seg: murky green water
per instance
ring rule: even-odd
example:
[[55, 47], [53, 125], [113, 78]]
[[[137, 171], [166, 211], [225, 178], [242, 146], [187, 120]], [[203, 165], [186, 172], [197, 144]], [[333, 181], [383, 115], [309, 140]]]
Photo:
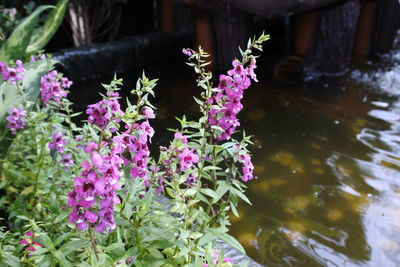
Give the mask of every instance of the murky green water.
[[[357, 83], [347, 77], [340, 81], [304, 86], [293, 91], [281, 90], [278, 86], [261, 84], [247, 92], [247, 106], [241, 125], [255, 136], [254, 153], [255, 172], [259, 179], [250, 183], [248, 194], [254, 206], [241, 205], [240, 218], [234, 219], [231, 232], [245, 247], [249, 255], [261, 263], [272, 266], [400, 266], [400, 96], [393, 96], [393, 91], [400, 95], [400, 83], [396, 83], [398, 88], [384, 88], [392, 91], [392, 97], [376, 84]], [[400, 82], [398, 71], [397, 78]]]
[[[397, 82], [384, 81], [379, 85], [369, 80], [360, 82], [364, 77], [359, 75], [355, 80], [348, 76], [337, 80], [294, 88], [286, 88], [260, 77], [261, 82], [247, 90], [245, 97], [245, 108], [241, 117], [242, 128], [255, 137], [252, 149], [257, 179], [249, 183], [248, 195], [254, 205], [241, 204], [239, 219], [232, 216], [231, 232], [244, 245], [249, 255], [259, 262], [268, 266], [400, 266], [400, 69], [397, 62], [379, 75], [390, 74]], [[179, 127], [174, 118], [185, 113], [192, 117], [196, 114], [197, 106], [191, 98], [201, 91], [195, 87], [190, 69], [166, 72], [164, 67], [160, 67], [160, 71], [147, 70], [148, 76], [161, 78], [156, 91], [158, 97], [156, 101], [158, 120], [153, 121], [156, 131], [155, 146], [167, 143], [170, 137], [164, 133], [166, 127]], [[92, 97], [99, 87], [97, 82], [83, 82], [78, 86], [86, 90], [73, 90], [72, 99], [80, 103], [78, 109], [89, 103], [97, 101]], [[132, 88], [138, 74], [124, 73], [126, 93]], [[368, 76], [380, 78], [373, 67]], [[106, 82], [111, 76], [101, 81]]]

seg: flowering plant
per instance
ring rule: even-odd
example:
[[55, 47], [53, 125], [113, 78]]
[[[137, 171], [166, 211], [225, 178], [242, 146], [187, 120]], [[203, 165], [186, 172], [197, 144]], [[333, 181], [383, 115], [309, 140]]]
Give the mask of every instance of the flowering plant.
[[[235, 266], [231, 259], [224, 257], [224, 251], [216, 251], [215, 240], [221, 239], [244, 254], [244, 249], [237, 240], [228, 234], [229, 218], [231, 212], [238, 217], [237, 207], [239, 199], [249, 202], [245, 194], [245, 182], [253, 179], [253, 167], [247, 146], [250, 142], [250, 137], [243, 134], [239, 140], [234, 139], [236, 129], [240, 124], [237, 116], [242, 108], [241, 100], [252, 80], [257, 81], [254, 71], [256, 67], [256, 57], [251, 54], [253, 49], [261, 50], [261, 43], [269, 38], [263, 34], [257, 39], [250, 40], [247, 49], [242, 52], [242, 60], [233, 60], [233, 69], [220, 76], [218, 85], [214, 87], [212, 83], [212, 74], [206, 70], [208, 54], [200, 48], [196, 51], [189, 49], [183, 50], [198, 76], [197, 83], [203, 89], [200, 98], [194, 98], [200, 107], [201, 117], [196, 121], [189, 121], [184, 117], [179, 119], [180, 127], [174, 131], [174, 137], [168, 146], [161, 146], [159, 156], [155, 157], [149, 153], [154, 132], [150, 121], [156, 118], [154, 108], [149, 99], [155, 95], [153, 90], [158, 80], [150, 80], [143, 74], [127, 99], [126, 108], [121, 108], [119, 91], [123, 81], [115, 78], [109, 85], [103, 85], [105, 91], [100, 102], [87, 106], [87, 120], [79, 128], [71, 119], [78, 114], [72, 114], [71, 103], [66, 98], [71, 82], [56, 71], [51, 71], [40, 78], [40, 99], [36, 102], [25, 101], [18, 107], [11, 108], [7, 117], [7, 127], [16, 136], [1, 165], [2, 180], [0, 188], [7, 188], [5, 196], [0, 199], [6, 204], [9, 215], [8, 231], [0, 235], [0, 247], [5, 249], [0, 254], [0, 263], [23, 261], [27, 265], [56, 266], [146, 266]], [[8, 244], [13, 242], [21, 245], [12, 249]], [[24, 89], [20, 88], [20, 95], [25, 96]]]

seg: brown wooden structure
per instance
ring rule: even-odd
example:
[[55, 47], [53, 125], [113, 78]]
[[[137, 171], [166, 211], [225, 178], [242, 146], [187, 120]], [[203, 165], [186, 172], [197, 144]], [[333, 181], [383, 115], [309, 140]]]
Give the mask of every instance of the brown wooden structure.
[[[253, 35], [252, 23], [255, 17], [266, 19], [288, 18], [290, 27], [290, 38], [285, 42], [289, 49], [289, 64], [291, 59], [296, 59], [296, 66], [329, 75], [339, 74], [349, 68], [351, 62], [362, 62], [378, 54], [386, 52], [391, 49], [400, 21], [400, 5], [398, 0], [161, 0], [161, 21], [164, 25], [163, 30], [173, 30], [184, 11], [177, 15], [175, 6], [186, 6], [186, 12], [190, 10], [194, 22], [188, 27], [194, 27], [197, 42], [213, 53], [216, 57], [216, 67], [220, 70], [224, 70], [229, 67], [231, 58], [237, 56], [237, 46], [244, 46], [249, 36]], [[285, 63], [277, 66], [283, 66], [285, 70]]]

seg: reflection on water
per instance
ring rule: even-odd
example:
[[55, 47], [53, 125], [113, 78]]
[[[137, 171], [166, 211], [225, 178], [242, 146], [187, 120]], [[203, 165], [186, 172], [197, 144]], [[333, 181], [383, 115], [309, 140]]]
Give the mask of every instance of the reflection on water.
[[242, 120], [242, 126], [255, 135], [256, 141], [253, 148], [256, 174], [259, 178], [248, 185], [253, 206], [241, 205], [240, 218], [235, 219], [232, 226], [232, 232], [245, 246], [250, 256], [269, 266], [378, 266], [400, 266], [400, 76], [400, 67], [395, 62], [389, 69], [368, 74], [356, 73], [358, 81], [348, 78], [341, 82], [311, 86], [292, 92], [280, 90], [276, 87], [268, 88], [261, 84], [246, 96], [248, 109]]

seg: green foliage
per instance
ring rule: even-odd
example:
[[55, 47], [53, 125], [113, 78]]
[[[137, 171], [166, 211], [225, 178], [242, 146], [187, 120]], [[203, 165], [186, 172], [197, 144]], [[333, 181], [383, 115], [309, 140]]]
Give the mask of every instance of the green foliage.
[[32, 35], [39, 20], [41, 13], [50, 8], [53, 8], [50, 6], [41, 6], [36, 9], [33, 13], [26, 18], [21, 21], [15, 29], [11, 35], [0, 48], [0, 60], [5, 62], [22, 58], [24, 58], [26, 54], [26, 50], [30, 42]]
[[[68, 1], [69, 0], [61, 0], [56, 7], [46, 5], [40, 6], [33, 11], [29, 16], [20, 21], [8, 39], [3, 42], [0, 48], [0, 61], [5, 62], [18, 59], [24, 59], [28, 56], [38, 51], [44, 47], [54, 34], [58, 28], [64, 16]], [[42, 13], [49, 9], [53, 9], [44, 24], [40, 26], [39, 24]]]
[[69, 0], [60, 0], [56, 7], [51, 12], [47, 18], [43, 26], [39, 28], [34, 31], [29, 44], [26, 50], [26, 54], [32, 54], [44, 48], [47, 43], [48, 43], [55, 33], [59, 27], [64, 17], [68, 4]]
[[[23, 104], [24, 100], [32, 102], [35, 102], [40, 92], [40, 80], [41, 76], [48, 72], [53, 68], [55, 61], [49, 59], [34, 62], [30, 62], [23, 64], [26, 71], [24, 74], [24, 78], [21, 85], [15, 85], [5, 82], [0, 83], [0, 139], [3, 140], [0, 144], [0, 159], [4, 158], [13, 137], [10, 133], [8, 129], [5, 128], [5, 118], [9, 108]], [[21, 96], [20, 91], [24, 87], [23, 96]]]
[[[205, 263], [209, 266], [238, 266], [224, 260], [224, 252], [219, 250], [219, 255], [214, 256], [216, 240], [222, 240], [244, 254], [244, 249], [236, 239], [228, 234], [230, 212], [238, 216], [237, 209], [239, 199], [250, 203], [244, 193], [246, 187], [241, 180], [240, 155], [248, 155], [247, 145], [251, 143], [250, 137], [243, 134], [239, 140], [232, 138], [228, 141], [216, 141], [223, 130], [219, 127], [212, 127], [208, 121], [211, 108], [222, 108], [208, 101], [213, 94], [212, 75], [203, 68], [209, 63], [204, 59], [209, 55], [200, 49], [192, 54], [190, 64], [198, 75], [197, 83], [203, 90], [199, 98], [195, 98], [202, 114], [196, 122], [179, 118], [180, 128], [173, 131], [185, 135], [186, 139], [174, 138], [168, 147], [162, 147], [157, 158], [146, 158], [148, 180], [137, 177], [133, 179], [130, 170], [135, 167], [129, 160], [137, 155], [137, 147], [126, 147], [119, 153], [112, 150], [121, 144], [117, 142], [128, 135], [133, 139], [139, 140], [144, 130], [136, 126], [150, 118], [143, 111], [153, 107], [149, 99], [153, 97], [157, 80], [149, 80], [143, 72], [127, 101], [126, 109], [115, 113], [108, 105], [105, 111], [109, 119], [103, 127], [84, 121], [81, 126], [76, 125], [73, 121], [72, 103], [65, 98], [58, 102], [52, 100], [46, 104], [36, 101], [41, 73], [47, 70], [43, 62], [32, 63], [23, 80], [18, 86], [2, 85], [0, 92], [7, 92], [6, 100], [2, 106], [18, 103], [27, 110], [25, 129], [19, 129], [4, 159], [0, 161], [0, 190], [5, 192], [0, 198], [0, 204], [8, 215], [7, 221], [9, 228], [0, 230], [0, 265], [12, 266], [201, 266]], [[107, 156], [113, 152], [121, 154], [129, 163], [116, 165], [121, 175], [113, 209], [116, 228], [110, 233], [93, 232], [94, 223], [89, 223], [87, 230], [80, 231], [73, 220], [67, 220], [71, 210], [67, 207], [68, 195], [78, 182], [77, 177], [84, 179], [90, 174], [82, 174], [82, 170], [97, 172], [93, 157], [97, 155]], [[50, 149], [49, 143], [53, 142], [53, 134], [60, 132], [65, 140], [64, 151], [72, 156], [75, 164], [68, 169], [63, 165], [61, 152]], [[109, 85], [102, 85], [106, 92], [102, 95], [103, 101], [118, 100], [116, 93], [122, 85], [122, 80], [114, 78]], [[179, 157], [184, 149], [193, 151], [199, 159], [187, 168], [183, 168]], [[254, 39], [244, 53], [241, 65], [252, 59], [251, 48], [258, 48], [265, 38], [264, 34], [260, 39]], [[97, 144], [95, 151], [86, 152], [83, 148], [90, 142]], [[101, 210], [101, 204], [95, 202], [90, 211], [95, 212]], [[84, 215], [88, 210], [81, 206], [73, 211]], [[92, 164], [88, 170], [82, 163]], [[94, 196], [97, 202], [103, 196]], [[51, 60], [46, 67], [51, 67]]]

